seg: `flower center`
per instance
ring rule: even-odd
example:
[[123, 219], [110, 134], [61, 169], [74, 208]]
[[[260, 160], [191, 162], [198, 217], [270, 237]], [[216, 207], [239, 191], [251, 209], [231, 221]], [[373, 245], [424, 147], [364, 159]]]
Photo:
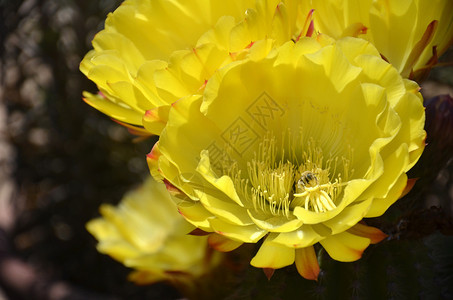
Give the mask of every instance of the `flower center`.
[[306, 142], [304, 149], [296, 149], [295, 143], [289, 142], [283, 147], [281, 151], [277, 151], [275, 138], [264, 138], [255, 156], [247, 165], [248, 179], [241, 179], [237, 176], [233, 176], [236, 186], [240, 186], [243, 196], [250, 201], [255, 210], [270, 213], [274, 215], [282, 215], [289, 216], [290, 211], [299, 206], [317, 213], [321, 213], [335, 209], [338, 198], [349, 176], [350, 160], [343, 157], [334, 157], [324, 158], [322, 149], [316, 146], [312, 139]]

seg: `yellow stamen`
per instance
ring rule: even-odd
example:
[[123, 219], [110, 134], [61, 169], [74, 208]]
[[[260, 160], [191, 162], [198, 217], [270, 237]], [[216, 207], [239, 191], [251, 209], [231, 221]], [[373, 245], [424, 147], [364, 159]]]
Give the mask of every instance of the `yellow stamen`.
[[[316, 146], [312, 138], [305, 142], [288, 141], [284, 146], [277, 148], [275, 138], [266, 136], [261, 144], [253, 159], [247, 163], [248, 179], [243, 179], [237, 175], [237, 171], [229, 170], [239, 191], [255, 210], [274, 215], [283, 215], [288, 217], [291, 211], [298, 206], [311, 211], [322, 213], [335, 209], [338, 196], [342, 191], [344, 185], [342, 175], [346, 181], [349, 176], [349, 159], [342, 157], [324, 159], [322, 149]], [[289, 155], [285, 155], [283, 148], [288, 148], [289, 145]], [[296, 149], [296, 145], [304, 145], [303, 149]], [[338, 169], [342, 169], [343, 174], [337, 173]]]

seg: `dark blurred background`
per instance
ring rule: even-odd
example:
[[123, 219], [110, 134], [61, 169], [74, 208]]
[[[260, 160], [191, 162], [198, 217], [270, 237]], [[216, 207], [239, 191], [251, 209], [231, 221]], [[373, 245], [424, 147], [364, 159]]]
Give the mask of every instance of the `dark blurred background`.
[[[70, 0], [38, 0], [16, 1], [0, 0], [0, 82], [0, 300], [7, 299], [177, 299], [179, 294], [164, 284], [138, 288], [125, 280], [128, 270], [108, 257], [97, 253], [95, 249], [96, 242], [85, 230], [85, 222], [99, 215], [97, 209], [102, 202], [118, 203], [125, 191], [140, 183], [148, 174], [145, 158], [153, 143], [153, 139], [133, 144], [133, 138], [126, 130], [84, 103], [81, 98], [83, 90], [96, 91], [95, 85], [86, 79], [78, 70], [79, 63], [91, 47], [90, 43], [95, 33], [102, 29], [106, 15], [121, 3], [117, 0], [78, 1]], [[452, 167], [443, 169], [423, 194], [424, 207], [443, 205], [446, 214], [451, 216], [452, 182]], [[435, 70], [422, 88], [426, 97], [452, 92], [453, 80], [452, 67]], [[446, 59], [453, 62], [451, 50]]]
[[118, 299], [175, 299], [176, 293], [164, 287], [136, 287], [125, 280], [129, 271], [108, 257], [97, 253], [95, 239], [85, 231], [85, 222], [98, 215], [98, 207], [102, 202], [118, 203], [125, 191], [140, 183], [149, 174], [144, 156], [151, 150], [152, 140], [136, 143], [131, 142], [133, 138], [126, 130], [83, 102], [81, 96], [83, 89], [96, 93], [96, 87], [79, 72], [79, 63], [91, 47], [91, 41], [96, 32], [102, 29], [106, 15], [121, 3], [117, 0], [83, 1], [59, 0], [0, 1], [0, 66], [1, 70], [0, 137], [0, 218], [0, 255], [19, 259], [27, 265], [8, 265], [0, 259], [0, 299], [59, 299], [63, 288], [69, 289], [70, 299], [84, 299], [114, 296]]

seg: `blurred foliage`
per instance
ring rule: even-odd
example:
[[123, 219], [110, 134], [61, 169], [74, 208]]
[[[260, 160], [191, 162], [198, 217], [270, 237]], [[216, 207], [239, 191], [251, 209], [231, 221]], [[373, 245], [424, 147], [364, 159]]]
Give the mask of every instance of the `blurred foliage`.
[[[137, 287], [125, 280], [129, 270], [95, 250], [95, 240], [85, 231], [85, 222], [98, 215], [98, 208], [101, 203], [118, 203], [125, 191], [140, 183], [148, 173], [145, 158], [155, 139], [134, 143], [126, 130], [84, 103], [80, 97], [83, 90], [95, 92], [97, 88], [79, 72], [78, 65], [84, 55], [91, 47], [90, 43], [95, 33], [101, 30], [107, 13], [114, 10], [121, 1], [117, 0], [84, 1], [66, 0], [28, 0], [24, 1], [0, 0], [0, 65], [1, 97], [8, 111], [8, 137], [15, 150], [15, 177], [20, 193], [17, 206], [22, 208], [12, 236], [16, 253], [43, 271], [89, 291], [122, 299], [175, 299], [179, 296], [175, 290], [163, 284], [146, 287]], [[309, 282], [298, 276], [294, 266], [277, 271], [269, 283], [262, 271], [234, 261], [243, 256], [249, 257], [254, 248], [250, 245], [232, 256], [229, 267], [234, 275], [218, 274], [220, 280], [216, 283], [217, 276], [203, 279], [209, 282], [204, 287], [212, 300], [212, 289], [218, 288], [220, 293], [228, 299], [287, 299], [291, 295], [302, 295], [309, 299], [330, 299], [340, 297], [363, 299], [375, 295], [376, 299], [390, 298], [397, 299], [453, 299], [453, 241], [450, 235], [453, 195], [451, 158], [442, 170], [434, 170], [431, 181], [416, 185], [409, 195], [391, 208], [383, 217], [369, 221], [369, 225], [379, 226], [390, 235], [390, 240], [365, 251], [365, 258], [357, 262], [346, 264], [333, 261], [325, 253], [320, 252], [322, 272], [318, 282]], [[441, 89], [438, 84], [453, 85], [453, 71], [450, 67], [433, 70], [430, 82], [423, 86], [425, 95], [436, 95]], [[443, 59], [452, 62], [453, 55], [451, 50]], [[448, 151], [442, 155], [453, 155]]]

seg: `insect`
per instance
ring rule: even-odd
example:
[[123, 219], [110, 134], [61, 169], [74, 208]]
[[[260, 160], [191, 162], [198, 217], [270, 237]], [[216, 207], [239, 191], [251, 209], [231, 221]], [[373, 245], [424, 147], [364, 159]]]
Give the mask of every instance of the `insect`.
[[297, 183], [297, 187], [303, 190], [307, 187], [313, 187], [317, 185], [318, 185], [318, 180], [315, 174], [316, 173], [314, 173], [310, 171], [306, 171], [301, 174], [300, 178]]

